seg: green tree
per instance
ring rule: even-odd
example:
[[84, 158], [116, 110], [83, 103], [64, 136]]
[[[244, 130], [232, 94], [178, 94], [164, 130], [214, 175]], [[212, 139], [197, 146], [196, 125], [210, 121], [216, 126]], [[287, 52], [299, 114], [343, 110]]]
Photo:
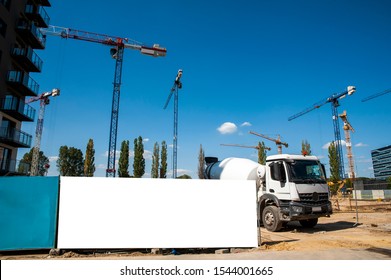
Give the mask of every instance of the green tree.
[[328, 154], [329, 159], [330, 171], [330, 181], [334, 182], [335, 183], [341, 180], [339, 173], [339, 163], [336, 145], [335, 144], [334, 142], [331, 142], [329, 147], [328, 150], [329, 156]]
[[140, 178], [144, 175], [145, 171], [145, 160], [143, 156], [144, 152], [143, 140], [141, 136], [140, 136], [134, 140], [134, 156], [133, 169], [134, 177], [136, 178]]
[[89, 139], [86, 149], [85, 157], [84, 162], [84, 176], [91, 177], [95, 176], [94, 175], [95, 169], [95, 162], [94, 164], [95, 157], [94, 159], [95, 152], [93, 139]]
[[151, 177], [154, 178], [158, 178], [159, 176], [159, 144], [156, 142], [155, 142], [153, 150], [152, 160]]
[[311, 148], [310, 144], [307, 140], [303, 140], [302, 143], [302, 147], [301, 151], [302, 155], [311, 155]]
[[[39, 151], [38, 164], [38, 176], [45, 176], [46, 172], [50, 166], [49, 163], [49, 159], [44, 155], [43, 151]], [[26, 164], [31, 165], [34, 147], [29, 152], [24, 154], [23, 158], [21, 159], [18, 167], [18, 171], [24, 173], [28, 172], [30, 170], [25, 170], [26, 168]]]
[[205, 179], [204, 174], [205, 157], [204, 152], [201, 144], [200, 147], [198, 158], [198, 175], [199, 179]]
[[129, 142], [128, 140], [124, 140], [121, 144], [121, 148], [119, 160], [118, 165], [119, 163], [118, 172], [118, 176], [121, 177], [130, 177], [129, 172]]
[[266, 156], [267, 158], [266, 152], [266, 148], [264, 143], [263, 141], [258, 143], [258, 163], [264, 165], [266, 164]]
[[84, 169], [84, 165], [83, 154], [81, 150], [73, 147], [61, 146], [59, 150], [59, 157], [57, 161], [57, 167], [61, 176], [83, 176]]
[[192, 177], [186, 174], [184, 174], [182, 175], [177, 177], [176, 179], [192, 179]]
[[163, 141], [161, 145], [161, 159], [160, 168], [159, 177], [162, 178], [166, 178], [167, 168], [167, 145], [165, 141]]

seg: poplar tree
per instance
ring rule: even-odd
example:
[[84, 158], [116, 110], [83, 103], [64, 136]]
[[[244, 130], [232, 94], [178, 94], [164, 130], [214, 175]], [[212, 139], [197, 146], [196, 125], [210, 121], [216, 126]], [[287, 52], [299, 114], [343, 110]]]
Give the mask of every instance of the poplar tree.
[[57, 164], [58, 170], [61, 176], [83, 176], [84, 170], [84, 165], [83, 154], [81, 150], [73, 147], [61, 146], [59, 150], [59, 157], [57, 161]]
[[167, 145], [165, 141], [163, 141], [161, 145], [161, 159], [160, 168], [159, 177], [162, 178], [166, 178], [167, 168]]
[[140, 178], [144, 175], [145, 171], [145, 160], [143, 156], [144, 152], [144, 150], [143, 141], [141, 136], [140, 136], [134, 140], [134, 160], [133, 167], [134, 177], [136, 178]]
[[265, 145], [263, 141], [258, 143], [258, 163], [264, 165], [266, 164], [266, 156], [267, 158], [266, 152]]
[[205, 157], [204, 152], [201, 144], [200, 147], [198, 158], [198, 175], [199, 179], [205, 179], [204, 173]]
[[153, 151], [152, 160], [151, 177], [154, 178], [158, 178], [159, 176], [159, 144], [156, 142], [155, 142]]
[[128, 169], [129, 169], [129, 141], [125, 140], [121, 142], [121, 148], [119, 160], [118, 165], [119, 163], [118, 170], [118, 176], [121, 177], [130, 177]]
[[339, 162], [336, 145], [335, 144], [334, 142], [331, 142], [329, 148], [328, 147], [329, 156], [328, 154], [329, 159], [330, 171], [330, 180], [335, 183], [339, 181], [341, 179], [339, 173]]
[[93, 177], [94, 176], [95, 168], [94, 158], [95, 152], [93, 139], [89, 139], [86, 149], [85, 157], [84, 162], [84, 176], [91, 177]]

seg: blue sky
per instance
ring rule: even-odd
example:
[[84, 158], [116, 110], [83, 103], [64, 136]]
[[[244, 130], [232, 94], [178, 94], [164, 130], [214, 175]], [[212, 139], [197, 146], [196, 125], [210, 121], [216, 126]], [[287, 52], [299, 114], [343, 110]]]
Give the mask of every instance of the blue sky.
[[[302, 139], [310, 142], [313, 154], [319, 156], [324, 164], [328, 164], [328, 152], [325, 145], [334, 139], [331, 105], [327, 104], [292, 121], [287, 118], [334, 94], [343, 92], [349, 84], [357, 87], [356, 93], [340, 101], [339, 113], [346, 109], [348, 117], [356, 132], [351, 135], [357, 176], [373, 177], [370, 151], [390, 144], [390, 131], [391, 116], [389, 108], [391, 93], [366, 102], [360, 102], [365, 97], [390, 88], [391, 42], [391, 1], [334, 0], [315, 1], [307, 0], [287, 1], [253, 0], [243, 1], [225, 0], [203, 1], [198, 0], [134, 1], [69, 0], [65, 1], [52, 1], [52, 7], [47, 9], [52, 25], [129, 38], [151, 45], [157, 43], [167, 48], [167, 56], [161, 59], [145, 56], [134, 50], [125, 50], [123, 66], [117, 149], [123, 140], [133, 141], [139, 135], [145, 139], [146, 177], [150, 174], [151, 163], [150, 156], [155, 142], [172, 144], [173, 135], [173, 99], [165, 111], [163, 107], [178, 70], [183, 69], [183, 87], [179, 93], [178, 162], [178, 176], [185, 173], [197, 179], [198, 149], [202, 145], [206, 155], [222, 158], [232, 156], [256, 159], [256, 149], [220, 146], [220, 144], [256, 145], [262, 138], [249, 134], [250, 130], [276, 138], [280, 134], [282, 141], [289, 142], [289, 148], [283, 148], [283, 153], [300, 153]], [[105, 176], [107, 156], [115, 61], [109, 55], [110, 48], [99, 44], [48, 36], [45, 50], [37, 52], [44, 61], [43, 72], [32, 77], [39, 83], [41, 92], [57, 87], [61, 88], [61, 96], [54, 98], [46, 110], [41, 150], [53, 160], [48, 175], [58, 175], [55, 161], [60, 146], [65, 145], [81, 149], [84, 154], [88, 139], [93, 138], [95, 145], [96, 176]], [[35, 135], [35, 123], [24, 123], [23, 130]], [[277, 154], [275, 143], [264, 140], [272, 149], [269, 154]], [[172, 151], [170, 147], [168, 167], [172, 167]], [[228, 130], [219, 129], [226, 123], [232, 123]], [[28, 151], [20, 149], [19, 158]], [[346, 150], [344, 146], [345, 164], [347, 170]], [[38, 103], [32, 105], [38, 110]]]

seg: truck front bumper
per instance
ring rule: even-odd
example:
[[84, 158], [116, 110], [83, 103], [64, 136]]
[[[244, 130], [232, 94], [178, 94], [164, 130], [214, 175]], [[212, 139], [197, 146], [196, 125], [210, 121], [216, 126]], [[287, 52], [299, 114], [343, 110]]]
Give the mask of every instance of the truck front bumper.
[[281, 207], [281, 220], [286, 221], [290, 221], [310, 219], [321, 217], [329, 217], [332, 213], [332, 208], [331, 201], [325, 204], [319, 205], [310, 205], [304, 204], [297, 202], [289, 202], [289, 204]]

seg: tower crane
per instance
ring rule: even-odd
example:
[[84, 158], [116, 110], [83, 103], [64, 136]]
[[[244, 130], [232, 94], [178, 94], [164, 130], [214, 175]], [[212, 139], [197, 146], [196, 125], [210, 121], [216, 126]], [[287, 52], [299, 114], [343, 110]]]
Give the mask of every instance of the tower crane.
[[[260, 145], [254, 146], [250, 146], [235, 144], [221, 144], [219, 145], [226, 146], [242, 147], [245, 148], [253, 148], [258, 150], [260, 149]], [[270, 151], [271, 149], [270, 147], [266, 147], [265, 145], [264, 149]]]
[[331, 95], [331, 96], [316, 103], [301, 112], [294, 115], [288, 118], [288, 121], [290, 121], [322, 106], [327, 103], [331, 103], [332, 107], [332, 114], [334, 129], [335, 142], [337, 154], [339, 165], [339, 174], [341, 178], [345, 178], [344, 165], [343, 156], [341, 144], [340, 128], [338, 118], [338, 112], [337, 108], [339, 105], [339, 100], [349, 95], [352, 95], [356, 90], [356, 86], [348, 86], [346, 91], [336, 94]]
[[50, 26], [47, 28], [40, 28], [41, 32], [46, 36], [47, 35], [59, 36], [66, 39], [73, 39], [97, 43], [112, 47], [110, 51], [111, 56], [116, 60], [113, 87], [111, 118], [109, 140], [108, 160], [106, 172], [106, 177], [115, 177], [115, 165], [116, 149], [120, 96], [120, 90], [122, 75], [123, 54], [125, 49], [131, 49], [140, 51], [141, 54], [149, 55], [155, 57], [166, 56], [166, 49], [161, 47], [157, 44], [150, 46], [146, 46], [139, 42], [130, 39], [89, 32], [64, 27]]
[[348, 162], [349, 166], [349, 178], [355, 179], [354, 164], [354, 163], [352, 151], [352, 144], [351, 142], [350, 131], [354, 132], [354, 129], [348, 120], [346, 110], [341, 114], [339, 116], [342, 120], [344, 124], [343, 127], [345, 134], [346, 145]]
[[45, 92], [41, 94], [36, 97], [33, 97], [26, 101], [26, 104], [31, 103], [36, 101], [40, 101], [40, 106], [39, 115], [37, 123], [36, 130], [35, 144], [33, 150], [32, 158], [31, 163], [30, 176], [37, 176], [38, 174], [39, 157], [40, 149], [41, 138], [42, 138], [43, 127], [45, 108], [50, 102], [50, 97], [55, 97], [59, 95], [60, 95], [60, 90], [56, 88], [49, 92]]
[[391, 92], [391, 89], [387, 89], [387, 90], [371, 95], [361, 100], [363, 102], [365, 102], [374, 98], [376, 98], [380, 96], [384, 95]]
[[249, 133], [266, 139], [272, 141], [277, 145], [278, 153], [278, 154], [282, 154], [282, 146], [283, 144], [286, 148], [288, 147], [288, 143], [282, 142], [281, 143], [280, 136], [279, 134], [277, 139], [275, 139], [270, 137], [262, 134], [251, 131]]
[[173, 178], [177, 178], [177, 151], [178, 129], [178, 90], [182, 88], [182, 84], [181, 80], [182, 74], [183, 73], [182, 69], [179, 69], [173, 85], [169, 94], [166, 102], [164, 106], [164, 109], [166, 109], [171, 99], [172, 95], [174, 95], [174, 127], [173, 146]]

